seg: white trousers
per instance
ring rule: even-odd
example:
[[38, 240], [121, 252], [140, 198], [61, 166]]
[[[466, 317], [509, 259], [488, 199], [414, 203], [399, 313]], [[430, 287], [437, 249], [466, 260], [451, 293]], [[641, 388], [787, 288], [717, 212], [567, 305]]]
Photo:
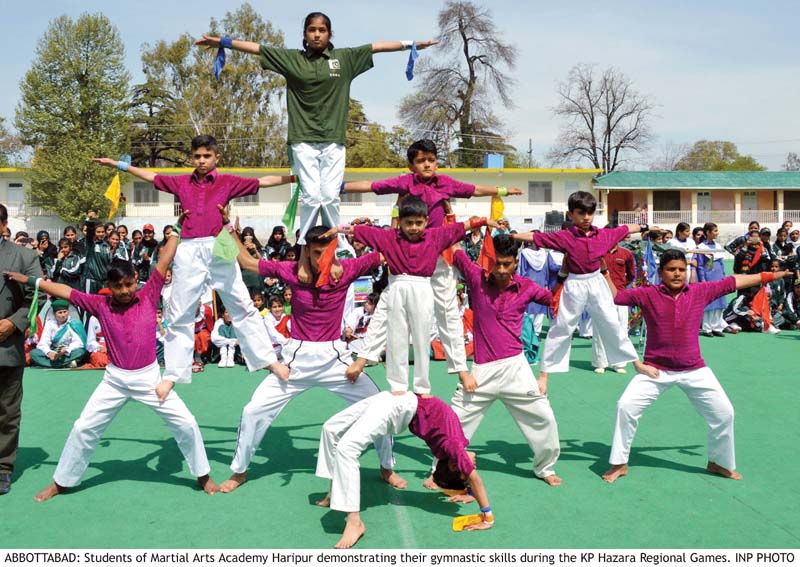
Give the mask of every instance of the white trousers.
[[411, 391], [397, 397], [389, 392], [381, 392], [356, 403], [336, 414], [325, 422], [322, 429], [316, 472], [316, 476], [331, 479], [331, 509], [346, 512], [358, 512], [360, 508], [360, 477], [359, 458], [369, 445], [384, 436], [397, 435], [407, 428], [417, 409], [417, 398]]
[[702, 321], [702, 331], [707, 332], [711, 332], [715, 331], [720, 332], [724, 330], [728, 325], [723, 316], [724, 310], [720, 309], [704, 311]]
[[[458, 273], [456, 269], [445, 262], [440, 255], [433, 275], [430, 279], [433, 296], [433, 312], [438, 331], [438, 336], [442, 343], [447, 361], [448, 373], [456, 373], [468, 370], [464, 340], [464, 329], [458, 305], [456, 290], [458, 281]], [[388, 294], [383, 293], [381, 297], [372, 318], [359, 356], [373, 362], [377, 362], [387, 345], [387, 309]], [[538, 330], [542, 330], [540, 321]]]
[[537, 337], [541, 334], [543, 326], [543, 322], [545, 317], [545, 313], [541, 313], [533, 315], [533, 322], [534, 332], [536, 333]]
[[[609, 365], [602, 339], [599, 334], [593, 337], [592, 344], [592, 366], [595, 368], [607, 368]], [[629, 308], [626, 306], [615, 306], [616, 323], [625, 330], [626, 336], [628, 328], [628, 318]]]
[[430, 355], [430, 333], [433, 317], [433, 294], [429, 278], [403, 275], [389, 277], [389, 286], [384, 292], [387, 296], [387, 318], [391, 325], [387, 324], [386, 377], [392, 391], [408, 391], [409, 357], [409, 336], [413, 344], [414, 356], [413, 391], [420, 394], [430, 393], [431, 389], [429, 377]]
[[619, 328], [615, 307], [608, 284], [598, 271], [591, 274], [570, 274], [565, 282], [557, 315], [550, 328], [544, 345], [542, 359], [542, 372], [568, 372], [572, 335], [581, 318], [583, 311], [588, 311], [592, 318], [594, 336], [599, 336], [605, 349], [609, 363], [614, 366], [637, 360], [637, 354], [627, 334], [627, 329]]
[[[105, 430], [123, 406], [131, 399], [149, 406], [164, 420], [178, 444], [193, 476], [200, 477], [209, 474], [210, 468], [200, 430], [195, 418], [175, 391], [171, 391], [163, 403], [158, 400], [154, 389], [161, 379], [159, 365], [154, 362], [147, 367], [134, 371], [126, 371], [109, 364], [106, 368], [104, 377], [90, 397], [72, 429], [64, 447], [54, 475], [54, 481], [62, 487], [73, 487], [78, 485]], [[120, 385], [126, 382], [130, 383], [130, 388]]]
[[639, 419], [647, 408], [664, 392], [675, 385], [682, 389], [700, 415], [705, 419], [708, 426], [708, 460], [730, 470], [735, 470], [734, 429], [734, 408], [712, 371], [707, 366], [696, 370], [686, 371], [660, 371], [657, 380], [638, 373], [628, 385], [617, 404], [617, 412], [610, 461], [612, 465], [624, 464], [628, 462], [630, 450], [637, 428]]
[[466, 392], [459, 383], [451, 402], [451, 407], [459, 418], [466, 438], [471, 440], [486, 412], [496, 400], [500, 400], [506, 407], [526, 440], [534, 455], [533, 467], [535, 476], [542, 478], [555, 474], [554, 467], [560, 453], [560, 445], [557, 424], [549, 400], [540, 393], [537, 382], [524, 354], [522, 354], [484, 364], [473, 364], [472, 373], [478, 385], [473, 393]]
[[[313, 387], [322, 387], [339, 396], [350, 405], [380, 392], [379, 388], [364, 372], [353, 384], [347, 380], [344, 373], [350, 363], [349, 352], [344, 341], [320, 342], [302, 341], [291, 339], [281, 350], [285, 363], [291, 368], [290, 380], [286, 383], [273, 374], [268, 375], [256, 389], [249, 403], [244, 407], [240, 421], [236, 451], [230, 468], [236, 473], [244, 473], [272, 422], [292, 399]], [[392, 437], [382, 436], [374, 441], [383, 468], [392, 469], [394, 465], [392, 450]]]
[[266, 332], [263, 319], [253, 304], [242, 278], [238, 263], [221, 261], [213, 256], [214, 237], [205, 237], [183, 240], [178, 247], [173, 264], [173, 276], [178, 288], [171, 294], [169, 311], [173, 316], [165, 336], [165, 357], [166, 367], [164, 378], [179, 383], [191, 383], [194, 345], [194, 330], [196, 310], [203, 290], [207, 284], [217, 291], [232, 320], [242, 354], [251, 372], [265, 368], [277, 360]]
[[300, 244], [305, 244], [305, 235], [308, 230], [318, 224], [317, 217], [321, 215], [321, 223], [329, 227], [337, 226], [339, 222], [340, 191], [345, 171], [345, 147], [339, 144], [329, 143], [299, 143], [290, 145], [292, 171], [297, 175], [301, 187], [300, 216]]

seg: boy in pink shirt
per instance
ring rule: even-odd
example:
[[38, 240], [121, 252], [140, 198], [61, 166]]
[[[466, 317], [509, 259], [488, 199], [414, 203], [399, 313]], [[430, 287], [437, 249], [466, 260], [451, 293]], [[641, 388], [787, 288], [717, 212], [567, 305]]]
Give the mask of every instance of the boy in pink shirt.
[[710, 473], [737, 480], [743, 477], [736, 471], [734, 443], [734, 409], [719, 382], [701, 357], [698, 335], [706, 305], [736, 290], [760, 285], [785, 276], [788, 272], [767, 272], [759, 274], [730, 276], [718, 281], [687, 284], [687, 263], [684, 251], [670, 248], [661, 256], [658, 270], [661, 281], [659, 285], [617, 290], [609, 276], [607, 280], [616, 305], [640, 306], [648, 329], [648, 334], [643, 363], [636, 362], [637, 375], [632, 379], [617, 403], [617, 413], [610, 459], [611, 468], [603, 475], [603, 480], [610, 483], [627, 474], [629, 453], [640, 418], [646, 409], [674, 384], [682, 389], [708, 425], [708, 458], [707, 469]]
[[[489, 224], [485, 218], [436, 228], [427, 228], [428, 218], [428, 206], [420, 197], [408, 196], [399, 207], [399, 229], [383, 229], [364, 225], [346, 226], [341, 229], [352, 233], [355, 239], [382, 253], [390, 270], [389, 285], [384, 294], [387, 298], [387, 316], [392, 325], [388, 330], [387, 347], [387, 379], [393, 391], [408, 391], [408, 361], [409, 335], [412, 339], [414, 351], [414, 393], [430, 394], [429, 369], [429, 349], [434, 303], [430, 279], [434, 272], [441, 253], [457, 242], [461, 241], [472, 228]], [[355, 362], [347, 371], [348, 376], [361, 369]]]
[[600, 270], [600, 263], [605, 254], [631, 233], [648, 230], [647, 225], [624, 225], [610, 229], [599, 229], [592, 224], [597, 203], [593, 195], [581, 190], [570, 195], [568, 201], [569, 217], [573, 224], [567, 229], [551, 233], [542, 232], [518, 234], [514, 237], [542, 248], [549, 248], [566, 254], [563, 270], [569, 274], [564, 284], [557, 315], [551, 325], [544, 345], [539, 383], [542, 394], [546, 394], [548, 372], [568, 372], [572, 335], [585, 309], [591, 315], [595, 334], [599, 336], [605, 348], [608, 361], [613, 367], [637, 360], [636, 352], [627, 334], [627, 328], [620, 328], [612, 298]]
[[156, 189], [175, 195], [184, 210], [193, 211], [182, 230], [182, 239], [175, 257], [173, 278], [181, 285], [181, 293], [171, 293], [168, 309], [171, 320], [165, 339], [166, 377], [179, 382], [191, 382], [194, 345], [194, 317], [197, 305], [204, 287], [209, 284], [217, 291], [229, 312], [240, 343], [241, 352], [251, 372], [267, 367], [282, 372], [281, 366], [263, 329], [263, 321], [253, 304], [242, 278], [239, 265], [213, 257], [214, 240], [224, 225], [218, 206], [226, 207], [231, 199], [256, 194], [260, 187], [269, 187], [291, 182], [293, 176], [266, 176], [258, 179], [219, 174], [216, 167], [221, 156], [217, 149], [217, 142], [212, 136], [202, 135], [194, 138], [191, 143], [194, 172], [190, 175], [170, 176], [158, 174], [106, 158], [95, 158], [95, 162], [108, 167], [116, 167], [154, 185]]
[[114, 259], [108, 270], [107, 282], [112, 296], [85, 294], [66, 285], [39, 280], [15, 273], [7, 274], [16, 281], [36, 286], [44, 292], [65, 299], [97, 318], [105, 334], [109, 361], [102, 380], [93, 393], [71, 431], [54, 474], [54, 482], [36, 495], [36, 501], [45, 501], [79, 484], [102, 434], [119, 411], [131, 398], [152, 408], [167, 424], [199, 485], [207, 494], [214, 494], [219, 488], [209, 476], [210, 468], [197, 422], [177, 393], [173, 391], [174, 381], [161, 377], [156, 357], [156, 343], [152, 339], [156, 331], [157, 308], [167, 269], [175, 254], [179, 233], [177, 226], [160, 254], [157, 267], [144, 287], [138, 293], [134, 269], [128, 260]]
[[[555, 474], [554, 467], [560, 453], [558, 430], [553, 411], [547, 398], [540, 392], [529, 363], [523, 354], [522, 333], [523, 317], [530, 302], [549, 305], [552, 299], [552, 293], [516, 273], [519, 245], [510, 235], [492, 236], [497, 260], [488, 275], [460, 249], [455, 252], [455, 266], [462, 273], [467, 285], [475, 323], [474, 331], [475, 345], [472, 381], [459, 384], [450, 404], [460, 420], [465, 436], [472, 438], [487, 411], [496, 400], [501, 400], [513, 417], [534, 455], [533, 473], [551, 486], [561, 485], [561, 479]], [[433, 488], [429, 478], [425, 486]]]
[[[490, 196], [522, 195], [521, 189], [468, 184], [437, 173], [438, 163], [437, 148], [433, 141], [425, 139], [414, 142], [407, 151], [409, 173], [398, 177], [376, 181], [346, 182], [344, 188], [346, 193], [373, 192], [378, 195], [397, 194], [399, 203], [410, 195], [421, 198], [428, 206], [428, 228], [438, 228], [454, 221], [450, 205], [450, 198], [466, 198]], [[461, 318], [456, 293], [458, 275], [452, 264], [440, 255], [431, 278], [434, 302], [434, 316], [447, 361], [448, 373], [458, 373], [462, 381], [469, 379]], [[388, 297], [384, 297], [378, 305], [358, 360], [351, 367], [353, 372], [360, 372], [368, 360], [377, 361], [387, 342], [387, 328], [386, 305]]]

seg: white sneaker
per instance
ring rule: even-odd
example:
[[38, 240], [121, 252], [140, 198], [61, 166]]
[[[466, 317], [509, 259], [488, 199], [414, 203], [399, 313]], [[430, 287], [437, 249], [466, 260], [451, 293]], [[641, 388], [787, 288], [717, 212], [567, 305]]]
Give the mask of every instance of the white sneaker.
[[220, 348], [220, 359], [218, 365], [219, 368], [224, 368], [228, 366], [228, 353], [229, 349], [226, 345]]
[[594, 373], [599, 374], [604, 374], [605, 372], [605, 368], [595, 368], [594, 371]]
[[235, 352], [235, 347], [228, 347], [228, 352], [227, 367], [231, 368], [235, 366], [235, 362], [234, 358]]
[[774, 335], [778, 334], [782, 331], [781, 330], [772, 325], [770, 325], [766, 332]]
[[616, 373], [621, 374], [627, 374], [627, 370], [626, 370], [625, 366], [616, 366], [612, 368]]

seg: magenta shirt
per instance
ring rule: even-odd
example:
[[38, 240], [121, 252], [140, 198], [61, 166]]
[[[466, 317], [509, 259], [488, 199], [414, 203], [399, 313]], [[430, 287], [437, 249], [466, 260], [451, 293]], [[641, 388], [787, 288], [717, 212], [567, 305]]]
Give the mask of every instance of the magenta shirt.
[[567, 271], [574, 274], [585, 274], [594, 272], [600, 269], [600, 259], [628, 235], [629, 231], [626, 225], [610, 229], [602, 229], [592, 226], [588, 235], [574, 225], [567, 229], [551, 233], [533, 233], [533, 242], [538, 247], [556, 250], [568, 254], [566, 265]]
[[461, 182], [445, 175], [434, 175], [428, 183], [420, 181], [414, 172], [397, 177], [373, 182], [371, 186], [372, 191], [376, 194], [382, 195], [386, 194], [413, 195], [421, 198], [428, 205], [428, 228], [442, 227], [445, 215], [444, 202], [452, 198], [471, 198], [475, 191], [475, 185]]
[[698, 335], [706, 305], [716, 299], [736, 290], [736, 281], [732, 275], [721, 280], [711, 282], [695, 283], [685, 286], [675, 299], [664, 284], [627, 289], [618, 290], [614, 300], [617, 305], [640, 306], [647, 325], [647, 337], [644, 362], [657, 368], [670, 371], [685, 371], [698, 369], [704, 367], [705, 363], [701, 356]]
[[78, 308], [83, 309], [98, 319], [105, 338], [110, 363], [119, 368], [126, 370], [138, 370], [148, 366], [156, 360], [156, 352], [157, 308], [165, 278], [158, 270], [153, 270], [145, 286], [137, 292], [132, 302], [126, 305], [121, 305], [113, 301], [113, 297], [84, 293], [73, 289], [70, 294], [69, 301]]
[[263, 259], [259, 261], [259, 274], [263, 277], [277, 277], [292, 288], [291, 309], [291, 337], [294, 339], [317, 342], [334, 341], [340, 339], [342, 332], [342, 321], [348, 287], [357, 278], [367, 274], [381, 263], [379, 253], [374, 252], [355, 259], [345, 259], [340, 261], [343, 268], [343, 277], [336, 283], [331, 282], [317, 289], [313, 284], [302, 284], [297, 277], [297, 263], [268, 261]]
[[255, 178], [245, 178], [231, 175], [219, 174], [215, 168], [201, 179], [196, 171], [189, 175], [170, 176], [166, 175], [156, 175], [153, 183], [156, 189], [175, 195], [180, 202], [182, 209], [191, 212], [182, 226], [181, 238], [194, 238], [216, 236], [222, 228], [222, 217], [216, 205], [227, 206], [229, 201], [234, 198], [256, 194], [259, 189], [259, 180]]
[[483, 277], [483, 269], [471, 260], [462, 249], [455, 252], [454, 265], [461, 272], [469, 290], [470, 305], [474, 313], [474, 359], [477, 364], [483, 364], [518, 355], [522, 352], [522, 324], [526, 308], [531, 300], [549, 307], [553, 294], [527, 278], [514, 274], [512, 281], [506, 289], [502, 291]]
[[354, 238], [359, 241], [382, 253], [393, 275], [410, 275], [430, 278], [435, 270], [439, 255], [445, 250], [454, 244], [464, 239], [467, 233], [462, 222], [444, 227], [432, 228], [426, 228], [419, 241], [412, 243], [405, 238], [399, 229], [385, 229], [364, 225], [354, 225]]
[[439, 459], [448, 459], [456, 464], [457, 469], [466, 477], [474, 470], [475, 466], [466, 451], [468, 441], [464, 434], [460, 421], [452, 409], [441, 399], [434, 397], [424, 397], [417, 395], [418, 403], [417, 410], [409, 425], [410, 432], [425, 441], [434, 456]]

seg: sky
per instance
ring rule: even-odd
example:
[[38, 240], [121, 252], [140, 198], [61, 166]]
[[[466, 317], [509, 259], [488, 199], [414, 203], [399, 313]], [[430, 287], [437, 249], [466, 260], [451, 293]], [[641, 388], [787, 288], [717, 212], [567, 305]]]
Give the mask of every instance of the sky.
[[[700, 139], [730, 140], [771, 170], [780, 170], [788, 152], [800, 152], [800, 114], [796, 108], [800, 84], [800, 43], [796, 38], [800, 4], [795, 1], [593, 1], [547, 2], [524, 0], [495, 0], [486, 3], [503, 38], [518, 49], [512, 109], [497, 105], [496, 113], [503, 121], [512, 144], [525, 152], [531, 139], [534, 159], [547, 166], [546, 154], [557, 137], [560, 123], [551, 110], [557, 103], [556, 87], [578, 62], [616, 67], [631, 79], [636, 89], [657, 104], [651, 126], [656, 138], [648, 155], [632, 154], [625, 169], [646, 169], [667, 143], [689, 145]], [[0, 41], [2, 84], [0, 91], [0, 115], [12, 123], [19, 96], [19, 84], [34, 58], [36, 46], [52, 18], [65, 14], [75, 18], [84, 12], [102, 12], [117, 26], [125, 45], [128, 67], [135, 83], [143, 81], [140, 59], [142, 44], [173, 40], [186, 31], [198, 37], [207, 29], [211, 17], [221, 19], [226, 11], [233, 11], [244, 2], [153, 0], [113, 3], [97, 0], [37, 0], [33, 2], [3, 2]], [[336, 46], [355, 46], [380, 40], [431, 39], [437, 34], [437, 15], [444, 2], [417, 0], [394, 2], [352, 0], [335, 2], [300, 0], [290, 3], [269, 0], [250, 3], [285, 36], [286, 47], [300, 47], [303, 17], [310, 11], [323, 11], [331, 17]], [[374, 69], [355, 80], [350, 95], [363, 103], [368, 118], [388, 128], [398, 123], [397, 107], [402, 97], [412, 92], [415, 83], [407, 81], [404, 74], [407, 53], [376, 54]]]

